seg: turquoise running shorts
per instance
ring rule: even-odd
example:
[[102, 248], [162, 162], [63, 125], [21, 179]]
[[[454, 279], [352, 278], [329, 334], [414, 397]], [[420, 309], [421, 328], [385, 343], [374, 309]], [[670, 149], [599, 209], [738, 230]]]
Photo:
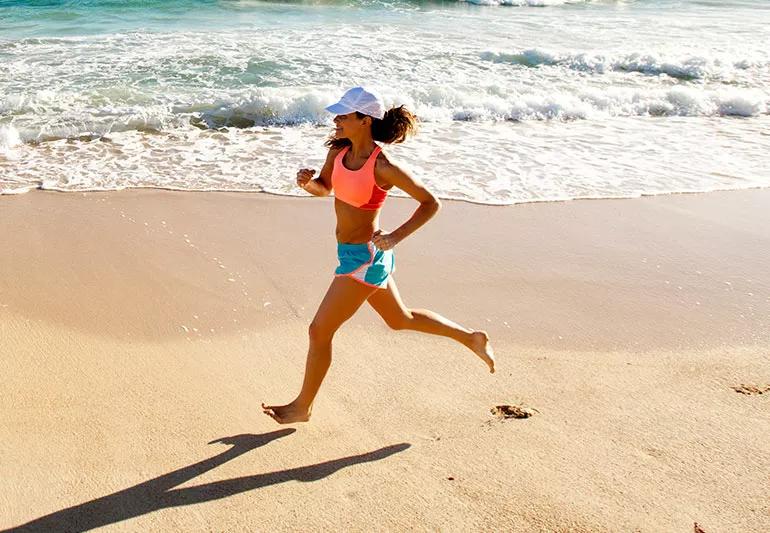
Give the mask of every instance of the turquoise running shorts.
[[356, 244], [338, 243], [337, 250], [339, 265], [335, 271], [335, 276], [349, 276], [362, 283], [376, 288], [387, 288], [388, 277], [395, 271], [395, 263], [393, 250], [380, 250], [370, 241]]

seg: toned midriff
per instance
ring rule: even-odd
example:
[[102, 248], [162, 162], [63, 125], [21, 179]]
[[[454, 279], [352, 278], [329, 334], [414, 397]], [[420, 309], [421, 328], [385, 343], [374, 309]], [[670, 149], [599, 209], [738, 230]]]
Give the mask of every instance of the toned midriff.
[[379, 227], [379, 217], [380, 209], [372, 210], [366, 210], [355, 207], [335, 198], [335, 210], [337, 222], [336, 229], [336, 237], [338, 242], [343, 243], [365, 243], [371, 240], [373, 234]]

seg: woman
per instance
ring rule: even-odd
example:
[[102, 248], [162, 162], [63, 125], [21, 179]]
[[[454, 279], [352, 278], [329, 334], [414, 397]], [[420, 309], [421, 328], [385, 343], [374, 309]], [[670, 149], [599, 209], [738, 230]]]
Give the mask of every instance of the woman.
[[[325, 163], [318, 178], [312, 180], [315, 170], [301, 169], [297, 174], [297, 185], [315, 196], [327, 196], [334, 190], [339, 264], [332, 282], [309, 328], [309, 347], [302, 390], [290, 404], [279, 406], [261, 404], [265, 412], [281, 424], [309, 421], [313, 402], [331, 362], [332, 339], [337, 329], [367, 301], [391, 328], [398, 330], [408, 329], [453, 338], [470, 349], [488, 365], [490, 372], [494, 372], [495, 359], [486, 332], [467, 329], [431, 311], [407, 308], [402, 301], [392, 275], [394, 269], [393, 248], [433, 217], [440, 208], [440, 203], [420, 181], [412, 177], [390, 161], [375, 142], [399, 143], [416, 130], [416, 118], [402, 106], [385, 111], [381, 100], [360, 86], [347, 91], [339, 101], [325, 109], [335, 114], [335, 132], [326, 144], [329, 148]], [[398, 187], [420, 203], [412, 217], [391, 233], [379, 230], [379, 211], [391, 187]]]

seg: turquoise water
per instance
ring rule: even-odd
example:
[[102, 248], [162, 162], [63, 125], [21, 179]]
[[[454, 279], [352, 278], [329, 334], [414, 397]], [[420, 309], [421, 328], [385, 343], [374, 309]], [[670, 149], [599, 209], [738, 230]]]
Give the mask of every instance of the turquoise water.
[[331, 118], [322, 110], [348, 87], [362, 83], [381, 93], [388, 105], [407, 104], [422, 119], [422, 132], [409, 143], [388, 150], [444, 197], [488, 203], [503, 203], [588, 197], [614, 197], [769, 185], [768, 168], [770, 89], [770, 6], [765, 1], [619, 1], [509, 0], [517, 6], [477, 5], [461, 2], [351, 1], [297, 2], [217, 1], [91, 1], [85, 2], [0, 2], [0, 193], [22, 192], [38, 186], [66, 191], [151, 186], [187, 189], [257, 190], [302, 195], [291, 180], [295, 167], [320, 164]]
[[0, 18], [4, 36], [13, 38], [88, 35], [137, 31], [162, 32], [186, 30], [203, 31], [216, 31], [226, 29], [247, 29], [272, 28], [278, 25], [302, 25], [311, 27], [332, 15], [338, 21], [359, 22], [363, 12], [397, 21], [401, 13], [427, 11], [433, 7], [449, 6], [461, 10], [465, 7], [439, 2], [367, 1], [355, 2], [337, 1], [315, 2], [310, 1], [284, 2], [192, 0], [117, 1], [95, 1], [24, 2], [20, 1], [0, 2]]

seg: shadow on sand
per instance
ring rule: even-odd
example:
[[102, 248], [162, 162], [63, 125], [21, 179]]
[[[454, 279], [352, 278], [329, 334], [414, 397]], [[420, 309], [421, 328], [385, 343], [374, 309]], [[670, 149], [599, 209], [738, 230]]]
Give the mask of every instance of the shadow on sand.
[[222, 443], [233, 447], [213, 457], [106, 496], [49, 514], [7, 531], [84, 531], [104, 526], [165, 508], [194, 504], [218, 499], [259, 488], [292, 480], [307, 482], [321, 479], [343, 468], [356, 464], [379, 460], [407, 449], [411, 445], [404, 443], [388, 446], [375, 451], [301, 467], [219, 481], [193, 487], [171, 490], [172, 488], [237, 457], [277, 439], [293, 433], [295, 429], [284, 429], [260, 435], [244, 434], [214, 440], [208, 444]]

